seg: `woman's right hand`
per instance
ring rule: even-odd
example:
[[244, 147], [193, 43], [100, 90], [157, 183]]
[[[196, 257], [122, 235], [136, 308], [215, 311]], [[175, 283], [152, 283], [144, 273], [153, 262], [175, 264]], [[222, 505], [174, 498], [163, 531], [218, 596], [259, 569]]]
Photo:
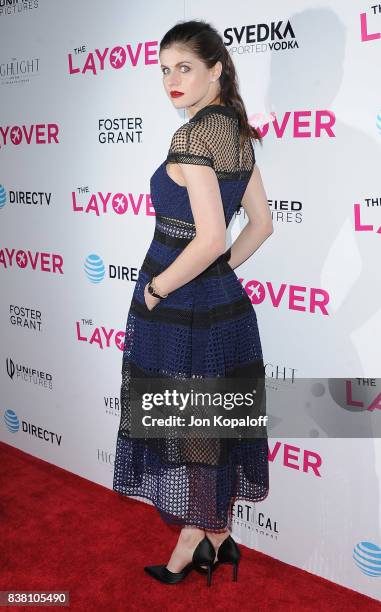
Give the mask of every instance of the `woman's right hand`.
[[149, 283], [148, 281], [144, 289], [144, 298], [146, 306], [148, 310], [152, 310], [160, 301], [161, 298], [157, 298], [153, 296], [148, 292], [148, 287]]

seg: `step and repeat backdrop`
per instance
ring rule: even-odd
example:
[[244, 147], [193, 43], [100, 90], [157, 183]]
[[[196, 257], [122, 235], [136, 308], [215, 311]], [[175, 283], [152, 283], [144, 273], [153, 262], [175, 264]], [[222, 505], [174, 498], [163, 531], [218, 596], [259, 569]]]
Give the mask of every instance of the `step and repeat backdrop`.
[[[269, 429], [270, 493], [258, 505], [237, 499], [233, 507], [235, 537], [244, 545], [381, 600], [381, 507], [380, 378], [381, 283], [379, 269], [381, 248], [381, 91], [379, 75], [381, 43], [381, 5], [362, 0], [353, 2], [306, 0], [255, 2], [150, 0], [139, 4], [122, 1], [0, 0], [0, 153], [1, 411], [0, 440], [111, 489], [116, 438], [120, 412], [119, 397], [125, 326], [135, 281], [154, 232], [155, 214], [150, 194], [150, 177], [166, 157], [173, 132], [188, 118], [185, 110], [176, 111], [164, 91], [158, 53], [160, 39], [178, 20], [205, 19], [218, 29], [236, 65], [240, 89], [250, 120], [263, 134], [263, 146], [254, 145], [272, 216], [274, 231], [257, 252], [236, 271], [256, 310], [265, 360], [269, 407], [289, 405], [294, 382], [303, 380], [293, 418], [304, 427], [281, 427], [282, 414], [275, 416]], [[234, 241], [248, 220], [242, 208], [228, 228], [227, 245]]]

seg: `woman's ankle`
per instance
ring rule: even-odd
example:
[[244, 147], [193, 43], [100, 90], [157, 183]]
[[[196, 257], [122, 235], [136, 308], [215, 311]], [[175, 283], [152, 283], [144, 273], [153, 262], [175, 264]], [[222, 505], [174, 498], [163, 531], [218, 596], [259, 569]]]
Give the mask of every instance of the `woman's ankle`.
[[225, 540], [230, 534], [230, 533], [229, 529], [227, 529], [223, 532], [217, 532], [206, 530], [206, 535], [212, 543], [218, 544], [219, 543]]
[[187, 543], [192, 543], [202, 539], [205, 537], [205, 530], [194, 527], [183, 527], [180, 533], [179, 540], [180, 540]]

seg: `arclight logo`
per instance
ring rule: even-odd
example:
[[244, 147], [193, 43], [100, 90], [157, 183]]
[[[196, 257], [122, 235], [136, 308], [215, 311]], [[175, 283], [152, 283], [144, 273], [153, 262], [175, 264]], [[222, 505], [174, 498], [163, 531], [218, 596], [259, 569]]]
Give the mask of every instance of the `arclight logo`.
[[14, 434], [18, 432], [20, 427], [20, 423], [16, 413], [12, 410], [9, 409], [5, 411], [4, 416], [4, 421], [7, 428], [9, 432]]
[[105, 266], [103, 261], [101, 257], [94, 253], [87, 256], [84, 266], [86, 276], [89, 281], [95, 284], [99, 283], [104, 279], [105, 275]]
[[6, 191], [3, 185], [0, 185], [0, 210], [5, 207], [6, 203], [6, 195], [7, 197]]
[[367, 541], [363, 541], [355, 545], [353, 552], [353, 558], [356, 565], [365, 575], [373, 577], [381, 577], [381, 548], [377, 545]]

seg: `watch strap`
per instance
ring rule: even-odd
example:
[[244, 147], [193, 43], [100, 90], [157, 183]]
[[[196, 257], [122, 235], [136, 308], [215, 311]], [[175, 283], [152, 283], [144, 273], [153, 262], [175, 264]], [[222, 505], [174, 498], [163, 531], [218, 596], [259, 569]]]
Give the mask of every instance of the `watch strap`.
[[154, 281], [154, 277], [153, 276], [149, 282], [148, 287], [148, 289], [149, 293], [155, 297], [162, 299], [163, 299], [168, 296], [166, 295], [162, 296], [155, 291]]

